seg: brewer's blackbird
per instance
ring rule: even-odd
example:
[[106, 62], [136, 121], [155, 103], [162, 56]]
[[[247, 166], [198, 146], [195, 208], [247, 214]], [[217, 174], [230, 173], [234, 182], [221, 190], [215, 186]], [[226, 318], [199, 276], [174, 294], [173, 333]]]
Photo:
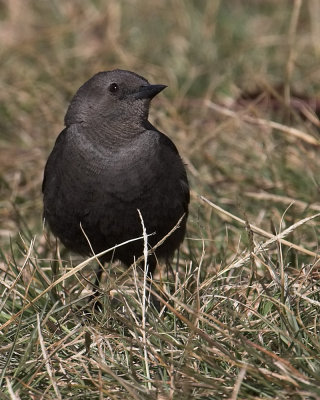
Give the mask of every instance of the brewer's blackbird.
[[[189, 187], [184, 165], [174, 144], [167, 136], [156, 129], [148, 120], [148, 113], [151, 99], [166, 87], [165, 85], [151, 85], [145, 78], [123, 69], [98, 73], [81, 86], [71, 101], [65, 117], [65, 127], [58, 137], [45, 167], [43, 183], [44, 218], [54, 235], [58, 237], [67, 248], [83, 255], [88, 255], [100, 252], [122, 242], [142, 236], [141, 220], [137, 210], [140, 210], [148, 235], [148, 244], [151, 248], [172, 229], [184, 214], [181, 224], [148, 259], [148, 272], [151, 276], [156, 266], [156, 259], [169, 260], [184, 238], [188, 213]], [[143, 252], [143, 239], [119, 247], [113, 252], [109, 252], [102, 258], [103, 262], [117, 259], [129, 267]]]

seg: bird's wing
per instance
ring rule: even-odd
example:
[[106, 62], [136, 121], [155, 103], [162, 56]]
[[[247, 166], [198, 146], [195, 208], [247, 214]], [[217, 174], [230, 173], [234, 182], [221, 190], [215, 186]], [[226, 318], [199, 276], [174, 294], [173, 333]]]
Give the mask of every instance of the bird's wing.
[[174, 154], [177, 161], [176, 165], [178, 177], [180, 184], [182, 193], [183, 203], [184, 208], [187, 214], [188, 206], [190, 199], [190, 193], [188, 180], [186, 170], [184, 164], [174, 143], [164, 134], [160, 132], [162, 134], [159, 136], [161, 144], [161, 148], [163, 149], [163, 154], [170, 153]]
[[190, 203], [190, 193], [188, 180], [185, 168], [184, 167], [183, 162], [175, 145], [165, 134], [161, 132], [156, 128], [148, 121], [148, 120], [144, 121], [144, 126], [147, 131], [157, 132], [160, 142], [160, 147], [162, 147], [165, 154], [168, 151], [176, 154], [181, 162], [181, 167], [179, 171], [180, 173], [180, 183], [182, 191], [184, 198], [184, 207], [187, 213], [189, 201]]
[[[42, 185], [42, 193], [44, 193], [46, 189], [48, 182], [48, 181], [52, 175], [52, 168], [54, 169], [56, 164], [57, 156], [58, 158], [59, 154], [64, 146], [65, 139], [67, 132], [68, 127], [67, 129], [66, 127], [59, 135], [56, 140], [54, 147], [49, 157], [45, 166], [44, 173], [44, 175]], [[51, 171], [50, 175], [49, 173], [50, 168], [51, 170]]]

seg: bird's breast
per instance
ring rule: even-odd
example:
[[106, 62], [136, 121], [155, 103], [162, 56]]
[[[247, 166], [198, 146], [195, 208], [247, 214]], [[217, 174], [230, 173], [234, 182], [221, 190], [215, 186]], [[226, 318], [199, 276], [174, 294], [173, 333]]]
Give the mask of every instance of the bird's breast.
[[157, 151], [156, 146], [147, 146], [139, 142], [133, 142], [116, 148], [98, 144], [86, 143], [83, 139], [77, 143], [78, 148], [76, 152], [73, 145], [73, 152], [67, 152], [66, 165], [73, 165], [73, 169], [68, 172], [68, 180], [73, 182], [72, 186], [81, 186], [83, 190], [92, 195], [103, 196], [110, 196], [118, 200], [129, 202], [142, 197], [148, 196], [148, 191], [157, 191], [163, 182], [164, 176], [164, 166]]

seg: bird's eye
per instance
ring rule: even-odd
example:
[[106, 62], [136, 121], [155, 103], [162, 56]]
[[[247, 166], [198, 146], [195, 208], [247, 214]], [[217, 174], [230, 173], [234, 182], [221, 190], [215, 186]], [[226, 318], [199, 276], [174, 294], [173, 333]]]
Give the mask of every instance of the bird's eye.
[[113, 93], [117, 92], [119, 88], [117, 84], [115, 83], [111, 83], [109, 87], [109, 91], [112, 93]]

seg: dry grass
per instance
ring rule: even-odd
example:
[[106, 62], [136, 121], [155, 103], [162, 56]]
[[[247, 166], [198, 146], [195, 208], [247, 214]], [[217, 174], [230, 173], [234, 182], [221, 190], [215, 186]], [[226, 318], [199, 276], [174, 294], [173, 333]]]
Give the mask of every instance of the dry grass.
[[[49, 2], [8, 0], [0, 3], [1, 76], [0, 87], [0, 191], [0, 399], [232, 399], [320, 399], [319, 282], [319, 109], [319, 61], [320, 1], [198, 1], [166, 0], [159, 2], [145, 2], [141, 0], [97, 0], [66, 2], [59, 0]], [[96, 313], [87, 299], [95, 267], [95, 259], [80, 260], [56, 249], [54, 239], [43, 234], [41, 185], [43, 166], [56, 137], [63, 127], [63, 117], [70, 97], [83, 82], [97, 71], [116, 67], [137, 71], [152, 82], [168, 84], [168, 89], [152, 103], [151, 121], [175, 141], [187, 165], [192, 189], [192, 198], [187, 237], [181, 249], [177, 275], [168, 277], [163, 267], [156, 280], [159, 293], [169, 298], [160, 314], [148, 303], [141, 273], [134, 267], [124, 272], [120, 265], [105, 266], [106, 278], [102, 291], [103, 311]]]

